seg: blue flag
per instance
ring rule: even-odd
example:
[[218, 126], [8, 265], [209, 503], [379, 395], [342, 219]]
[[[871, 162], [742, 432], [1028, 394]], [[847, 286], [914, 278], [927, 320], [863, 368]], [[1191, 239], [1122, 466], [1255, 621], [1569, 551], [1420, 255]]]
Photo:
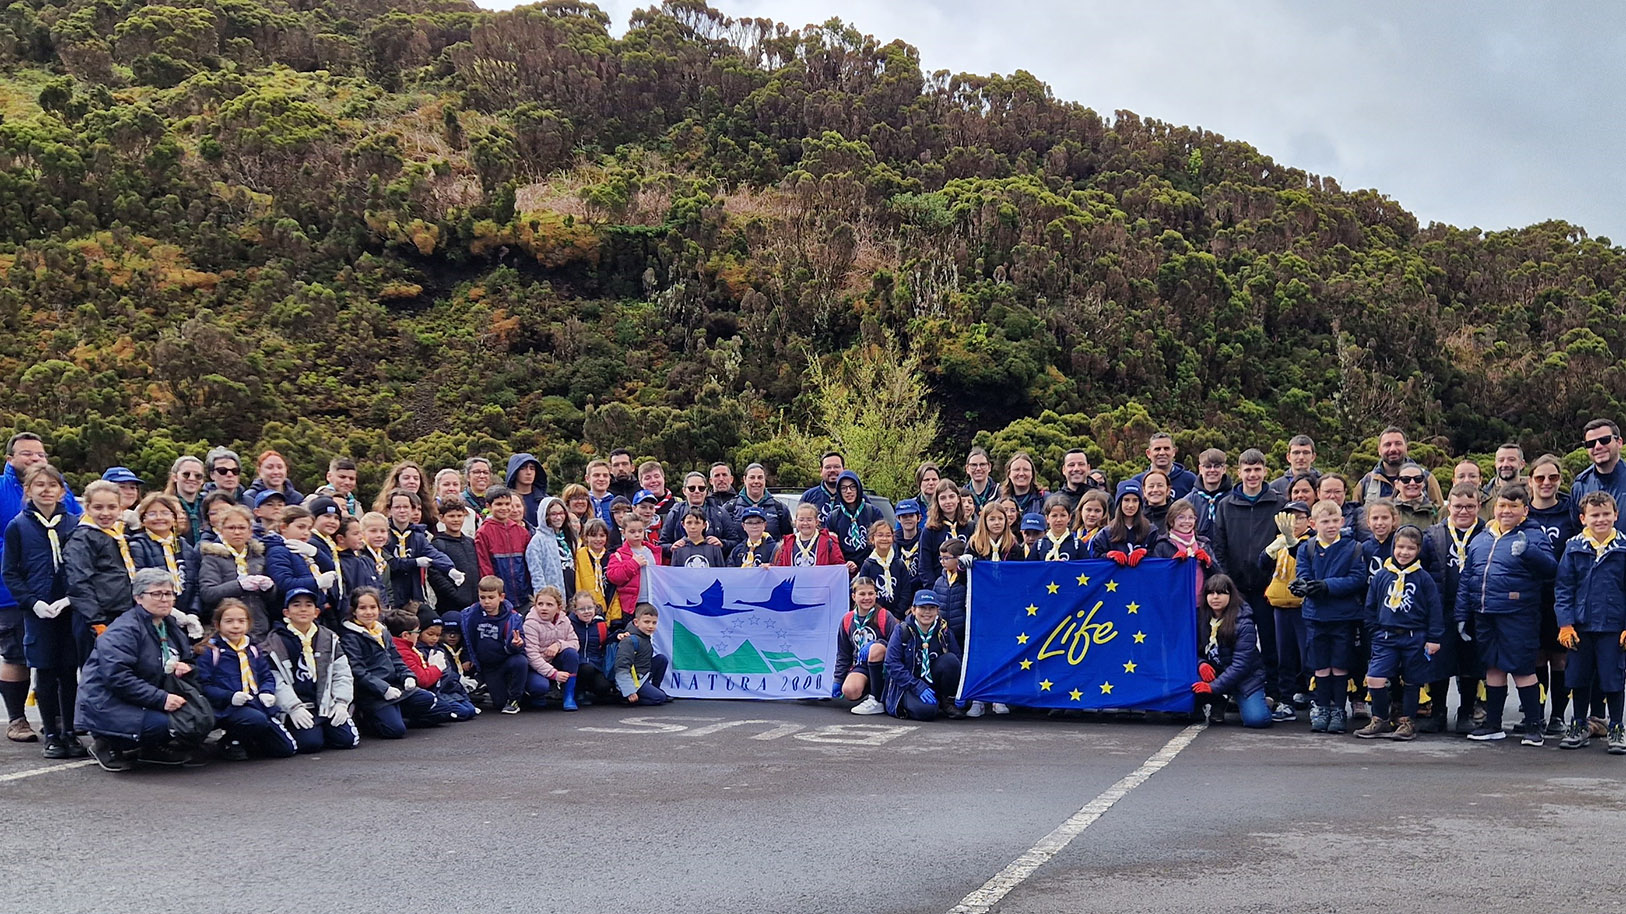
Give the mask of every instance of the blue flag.
[[1052, 708], [1187, 711], [1194, 705], [1190, 686], [1196, 679], [1196, 584], [1193, 563], [1148, 558], [1132, 569], [1104, 560], [1060, 562], [976, 562], [971, 569], [967, 611], [967, 642], [960, 697], [1029, 707]]

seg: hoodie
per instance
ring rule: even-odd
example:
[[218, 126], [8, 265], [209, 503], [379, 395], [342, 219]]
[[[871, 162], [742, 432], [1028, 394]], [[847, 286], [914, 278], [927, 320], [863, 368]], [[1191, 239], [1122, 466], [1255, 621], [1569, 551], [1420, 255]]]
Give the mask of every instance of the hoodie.
[[535, 527], [541, 527], [542, 517], [539, 510], [547, 494], [548, 477], [538, 458], [529, 453], [519, 453], [513, 455], [508, 459], [504, 485], [513, 490], [519, 470], [528, 464], [535, 465], [536, 475], [530, 492], [521, 495], [525, 510], [523, 521]]
[[[525, 548], [524, 557], [533, 593], [544, 586], [552, 585], [568, 596], [573, 591], [574, 579], [574, 545], [567, 538], [562, 546], [559, 533], [539, 524]], [[546, 496], [539, 506], [539, 512], [543, 517], [559, 499]]]
[[[844, 559], [861, 566], [872, 550], [869, 540], [869, 526], [883, 517], [878, 510], [867, 502], [863, 486], [857, 474], [849, 469], [839, 475], [837, 482], [838, 497], [830, 503], [830, 509], [824, 520], [824, 526], [839, 542]], [[839, 500], [840, 484], [850, 480], [857, 488], [857, 509], [853, 510]]]

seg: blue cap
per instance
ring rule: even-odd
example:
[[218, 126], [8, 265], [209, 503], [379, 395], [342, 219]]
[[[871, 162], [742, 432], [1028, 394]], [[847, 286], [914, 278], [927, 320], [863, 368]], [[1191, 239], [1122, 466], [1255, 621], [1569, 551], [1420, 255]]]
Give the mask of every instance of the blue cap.
[[457, 631], [461, 634], [461, 619], [457, 614], [445, 616], [441, 621], [443, 631]]
[[742, 512], [740, 520], [743, 522], [747, 520], [756, 519], [766, 521], [766, 514], [760, 507], [748, 507]]
[[102, 476], [102, 480], [118, 484], [132, 483], [145, 486], [145, 481], [128, 468], [123, 466], [115, 466], [106, 470]]
[[895, 512], [895, 516], [914, 515], [922, 515], [923, 513], [920, 503], [915, 499], [910, 498], [902, 500], [896, 505]]
[[1125, 495], [1132, 494], [1138, 498], [1142, 497], [1142, 488], [1140, 482], [1134, 479], [1130, 479], [1119, 483], [1116, 490], [1116, 496], [1115, 500], [1122, 499]]
[[912, 606], [925, 606], [940, 607], [941, 603], [935, 591], [923, 589], [915, 593]]
[[1310, 506], [1302, 501], [1292, 501], [1287, 503], [1284, 509], [1287, 512], [1308, 515], [1311, 513]]
[[1021, 530], [1026, 531], [1042, 531], [1046, 529], [1046, 523], [1044, 517], [1036, 513], [1029, 513], [1024, 515], [1021, 521]]
[[256, 494], [254, 501], [254, 507], [257, 509], [262, 506], [268, 500], [273, 497], [283, 499], [286, 504], [287, 496], [280, 490], [265, 489]]
[[635, 494], [632, 500], [633, 506], [649, 501], [659, 502], [661, 500], [647, 489], [640, 489]]
[[284, 596], [283, 601], [284, 608], [292, 603], [294, 599], [301, 596], [308, 597], [314, 602], [320, 605], [321, 599], [317, 593], [309, 588], [299, 587], [291, 588]]

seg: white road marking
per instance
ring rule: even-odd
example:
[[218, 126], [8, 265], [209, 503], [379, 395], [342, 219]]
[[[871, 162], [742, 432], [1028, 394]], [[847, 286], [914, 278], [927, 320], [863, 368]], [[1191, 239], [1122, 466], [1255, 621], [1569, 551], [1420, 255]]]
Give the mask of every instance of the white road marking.
[[19, 780], [43, 774], [95, 765], [95, 759], [86, 759], [12, 773], [0, 775], [0, 783]]
[[1101, 793], [978, 889], [969, 894], [950, 910], [949, 914], [984, 914], [1039, 868], [1055, 856], [1117, 802], [1160, 770], [1165, 767], [1205, 729], [1206, 724], [1193, 724], [1172, 739], [1138, 768]]

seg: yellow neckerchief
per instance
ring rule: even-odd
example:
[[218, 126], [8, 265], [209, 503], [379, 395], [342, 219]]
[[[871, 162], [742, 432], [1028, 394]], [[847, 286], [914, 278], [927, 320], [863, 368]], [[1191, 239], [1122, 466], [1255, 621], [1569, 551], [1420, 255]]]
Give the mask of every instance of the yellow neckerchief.
[[380, 647], [388, 649], [389, 647], [385, 640], [385, 630], [381, 623], [375, 621], [367, 626], [361, 626], [364, 632], [376, 641]]
[[118, 522], [111, 528], [98, 526], [87, 514], [81, 521], [81, 525], [92, 527], [115, 540], [119, 548], [127, 573], [133, 577], [136, 567], [123, 531], [123, 521]]
[[1385, 560], [1383, 567], [1396, 576], [1390, 587], [1387, 596], [1386, 605], [1392, 609], [1399, 609], [1403, 604], [1407, 577], [1421, 569], [1420, 562], [1415, 559], [1408, 565], [1404, 567], [1399, 566], [1392, 557]]
[[243, 691], [253, 695], [258, 692], [258, 685], [248, 656], [249, 640], [245, 634], [240, 641], [234, 642], [223, 634], [221, 640], [231, 649], [235, 652], [239, 665], [240, 679]]
[[410, 527], [404, 532], [398, 531], [391, 525], [389, 529], [397, 544], [397, 557], [404, 558], [412, 557], [408, 544], [412, 531]]
[[1060, 549], [1068, 539], [1068, 535], [1064, 534], [1059, 537], [1047, 529], [1044, 534], [1044, 541], [1050, 544], [1045, 556], [1044, 561], [1064, 561]]
[[1595, 539], [1590, 529], [1583, 529], [1582, 534], [1584, 540], [1593, 550], [1595, 554], [1595, 562], [1602, 560], [1607, 549], [1617, 539], [1618, 531], [1612, 528], [1606, 538], [1601, 541]]
[[878, 593], [889, 599], [894, 595], [896, 581], [890, 570], [890, 565], [893, 558], [892, 553], [883, 554], [878, 550], [874, 550], [870, 557], [876, 561], [880, 569], [880, 573], [876, 582]]
[[950, 570], [946, 564], [944, 567], [944, 574], [947, 581], [952, 586], [957, 582], [958, 574], [958, 565], [956, 562], [955, 570]]
[[600, 551], [596, 553], [589, 547], [585, 548], [589, 561], [589, 565], [601, 591], [605, 590], [604, 561], [607, 551]]
[[1335, 536], [1333, 540], [1329, 541], [1324, 541], [1320, 540], [1319, 535], [1315, 538], [1317, 543], [1323, 549], [1328, 548], [1341, 540], [1342, 536]]
[[1446, 524], [1447, 529], [1453, 541], [1453, 547], [1459, 566], [1465, 564], [1467, 547], [1475, 531], [1476, 523], [1460, 531], [1456, 527]]
[[759, 567], [760, 563], [757, 557], [756, 549], [769, 540], [765, 532], [761, 540], [753, 540], [748, 537], [745, 543], [746, 549], [742, 557], [741, 567], [748, 568]]
[[60, 521], [68, 515], [59, 512], [48, 519], [35, 508], [32, 513], [46, 531], [52, 554], [53, 570], [60, 567], [62, 559], [61, 544], [56, 528]]
[[[292, 552], [305, 562], [312, 576], [315, 577], [320, 573], [320, 569], [314, 555], [307, 555], [290, 549], [289, 551]], [[309, 545], [308, 540], [304, 545]]]
[[1209, 632], [1209, 638], [1207, 648], [1210, 653], [1217, 652], [1218, 648], [1217, 636], [1222, 622], [1222, 616], [1214, 616], [1210, 619]]
[[309, 672], [313, 679], [316, 677], [316, 664], [314, 652], [314, 641], [318, 631], [318, 625], [312, 624], [308, 635], [291, 625], [287, 627], [300, 639], [303, 658]]
[[816, 532], [805, 548], [799, 537], [794, 537], [794, 541], [801, 558], [805, 560], [808, 565], [816, 565], [816, 549], [819, 537]]
[[365, 547], [368, 554], [372, 556], [374, 562], [376, 574], [382, 579], [387, 569], [387, 560], [383, 554], [374, 547], [369, 544]]
[[148, 536], [154, 542], [160, 545], [167, 568], [171, 576], [174, 586], [178, 589], [184, 587], [184, 576], [177, 561], [178, 543], [177, 537], [173, 533], [166, 537], [161, 538], [149, 532]]
[[960, 532], [960, 524], [952, 522], [945, 521], [944, 529], [948, 531], [949, 536], [959, 539], [964, 538]]
[[336, 563], [340, 550], [337, 546], [335, 541], [319, 531], [313, 530], [313, 535], [319, 538], [328, 546], [330, 557], [332, 557]]
[[997, 562], [1002, 560], [1003, 546], [1003, 538], [998, 539], [989, 539], [989, 561]]

